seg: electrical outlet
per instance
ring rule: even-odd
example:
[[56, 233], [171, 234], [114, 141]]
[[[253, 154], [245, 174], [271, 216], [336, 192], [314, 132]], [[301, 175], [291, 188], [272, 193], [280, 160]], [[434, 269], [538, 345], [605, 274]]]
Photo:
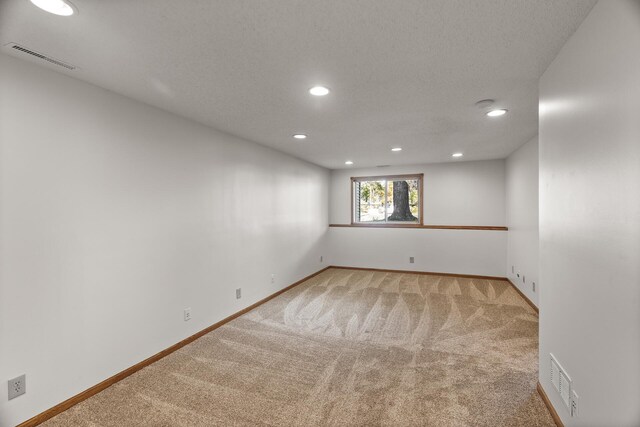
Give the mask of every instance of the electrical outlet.
[[275, 274], [271, 274], [271, 282], [272, 284], [275, 283]]
[[409, 260], [410, 263], [414, 263], [414, 257], [410, 257]]
[[26, 393], [26, 375], [24, 374], [8, 381], [8, 401], [15, 398]]
[[536, 292], [536, 283], [534, 282], [532, 282], [532, 291], [535, 292]]
[[577, 417], [578, 415], [578, 405], [579, 397], [577, 393], [573, 390], [571, 392], [571, 404], [570, 408], [571, 416], [573, 417]]
[[323, 256], [320, 256], [320, 263], [324, 262], [323, 261]]
[[522, 276], [523, 283], [526, 283], [525, 279], [525, 275]]
[[512, 264], [512, 275], [515, 271], [514, 267]]
[[184, 321], [188, 321], [191, 320], [191, 308], [189, 307], [184, 309]]
[[241, 288], [237, 288], [236, 291], [236, 299], [240, 299], [241, 297]]

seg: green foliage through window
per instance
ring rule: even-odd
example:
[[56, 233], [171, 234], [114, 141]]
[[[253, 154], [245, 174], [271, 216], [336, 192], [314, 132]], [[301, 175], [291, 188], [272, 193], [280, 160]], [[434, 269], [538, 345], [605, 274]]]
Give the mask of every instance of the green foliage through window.
[[392, 223], [396, 222], [407, 223], [420, 223], [420, 196], [421, 176], [404, 176], [398, 177], [388, 176], [390, 177], [358, 178], [353, 178], [354, 212], [354, 223]]

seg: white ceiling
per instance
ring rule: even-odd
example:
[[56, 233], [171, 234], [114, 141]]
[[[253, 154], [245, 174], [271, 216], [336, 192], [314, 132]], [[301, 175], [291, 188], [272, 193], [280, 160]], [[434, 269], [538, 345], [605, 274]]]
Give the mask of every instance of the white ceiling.
[[[451, 161], [451, 152], [464, 151], [464, 160], [503, 158], [537, 134], [537, 82], [541, 75], [596, 1], [568, 0], [440, 0], [270, 0], [72, 0], [80, 14], [65, 18], [45, 13], [26, 0], [3, 0], [0, 4], [0, 44], [14, 42], [80, 67], [73, 71], [50, 66], [66, 74], [329, 168], [345, 168], [344, 160], [352, 159], [357, 167]], [[495, 98], [497, 106], [509, 109], [508, 116], [489, 119], [473, 104], [484, 98]], [[331, 95], [319, 99], [308, 94], [308, 87], [321, 83], [332, 89]], [[293, 140], [293, 133], [308, 133], [306, 141]], [[403, 146], [403, 152], [390, 153], [393, 146]]]

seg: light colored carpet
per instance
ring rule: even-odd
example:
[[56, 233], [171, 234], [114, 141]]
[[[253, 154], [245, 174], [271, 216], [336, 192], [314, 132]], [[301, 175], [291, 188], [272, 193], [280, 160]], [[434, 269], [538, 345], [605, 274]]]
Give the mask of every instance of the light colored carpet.
[[500, 281], [339, 269], [330, 269], [246, 314], [43, 424], [47, 426], [279, 426], [350, 425], [373, 426], [555, 426], [535, 388], [537, 380], [538, 319], [535, 313], [507, 282]]

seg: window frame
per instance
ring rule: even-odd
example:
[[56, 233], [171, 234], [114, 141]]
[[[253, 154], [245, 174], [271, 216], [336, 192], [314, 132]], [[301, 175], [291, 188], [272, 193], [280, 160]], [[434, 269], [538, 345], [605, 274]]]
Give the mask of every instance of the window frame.
[[[387, 175], [373, 176], [351, 177], [350, 182], [351, 204], [350, 208], [351, 212], [351, 226], [374, 227], [386, 227], [390, 228], [397, 227], [401, 228], [414, 227], [421, 227], [424, 225], [423, 208], [423, 173], [417, 173], [415, 174], [405, 174]], [[418, 180], [418, 222], [387, 222], [385, 217], [385, 221], [380, 223], [368, 222], [355, 222], [355, 214], [356, 208], [354, 194], [355, 183], [365, 181], [379, 181], [384, 179], [387, 183], [386, 189], [388, 186], [388, 181], [401, 180]]]

